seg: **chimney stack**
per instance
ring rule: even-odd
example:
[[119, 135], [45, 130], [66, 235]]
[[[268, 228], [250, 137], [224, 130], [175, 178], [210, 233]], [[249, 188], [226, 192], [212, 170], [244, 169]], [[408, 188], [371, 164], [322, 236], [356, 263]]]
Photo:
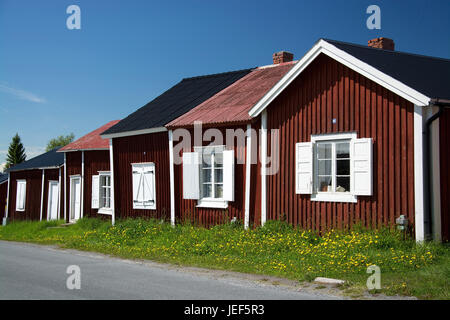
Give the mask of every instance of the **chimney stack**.
[[377, 48], [387, 50], [394, 51], [394, 42], [392, 39], [383, 37], [379, 37], [368, 41], [368, 46], [373, 48]]
[[289, 62], [293, 61], [294, 56], [292, 53], [285, 51], [281, 51], [273, 54], [273, 64], [278, 64], [282, 63]]

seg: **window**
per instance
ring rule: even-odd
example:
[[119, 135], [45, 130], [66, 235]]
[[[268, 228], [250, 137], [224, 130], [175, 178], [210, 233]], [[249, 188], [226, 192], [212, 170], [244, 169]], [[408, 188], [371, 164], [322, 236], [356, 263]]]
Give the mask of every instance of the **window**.
[[26, 195], [26, 180], [17, 180], [16, 208], [16, 211], [25, 211]]
[[225, 146], [209, 146], [205, 147], [194, 147], [195, 152], [183, 152], [183, 197], [186, 199], [193, 199], [198, 200], [198, 207], [224, 208], [228, 208], [228, 201], [234, 201], [234, 151], [230, 150], [225, 150]]
[[155, 163], [137, 163], [132, 165], [132, 173], [133, 195], [133, 209], [156, 209], [156, 203], [155, 180]]
[[372, 195], [372, 140], [368, 138], [356, 139], [356, 133], [342, 133], [338, 134], [313, 135], [310, 142], [300, 143], [296, 143], [296, 193], [301, 194], [311, 194], [311, 199], [317, 201], [352, 202], [356, 202], [356, 195]]
[[92, 176], [92, 208], [99, 209], [98, 213], [111, 214], [111, 177], [110, 172], [99, 172], [99, 175]]

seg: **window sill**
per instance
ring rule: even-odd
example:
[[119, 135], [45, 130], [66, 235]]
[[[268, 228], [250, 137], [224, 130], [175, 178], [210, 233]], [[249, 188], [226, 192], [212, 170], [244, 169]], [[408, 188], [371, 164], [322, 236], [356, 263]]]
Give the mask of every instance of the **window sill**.
[[224, 209], [228, 208], [228, 201], [217, 199], [201, 199], [200, 201], [199, 199], [197, 206], [195, 207], [204, 208], [215, 208]]
[[16, 212], [25, 212], [25, 209], [16, 209]]
[[311, 195], [311, 201], [332, 202], [339, 202], [356, 203], [357, 201], [357, 196], [349, 193], [317, 193]]
[[112, 215], [112, 210], [108, 208], [100, 208], [97, 213], [100, 214]]

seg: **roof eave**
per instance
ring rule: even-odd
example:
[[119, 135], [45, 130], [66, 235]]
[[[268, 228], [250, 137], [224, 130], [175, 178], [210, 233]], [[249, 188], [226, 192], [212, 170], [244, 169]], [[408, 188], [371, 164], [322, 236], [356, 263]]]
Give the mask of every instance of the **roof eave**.
[[138, 135], [156, 133], [168, 131], [166, 127], [162, 126], [162, 127], [151, 128], [147, 129], [138, 130], [122, 132], [117, 133], [103, 134], [99, 135], [104, 139], [110, 139], [124, 137]]
[[364, 62], [324, 40], [320, 39], [303, 57], [279, 82], [261, 98], [249, 112], [250, 117], [257, 117], [292, 81], [308, 67], [311, 62], [315, 60], [318, 55], [322, 53], [339, 62], [351, 69], [357, 72], [418, 106], [425, 106], [429, 104], [430, 98]]

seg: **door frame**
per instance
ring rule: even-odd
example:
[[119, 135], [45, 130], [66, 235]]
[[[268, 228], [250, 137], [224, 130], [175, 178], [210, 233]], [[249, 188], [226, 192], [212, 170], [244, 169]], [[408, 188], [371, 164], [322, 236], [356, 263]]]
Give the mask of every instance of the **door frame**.
[[[74, 222], [81, 218], [81, 209], [82, 211], [81, 204], [81, 191], [82, 193], [81, 186], [81, 175], [72, 175], [70, 176], [69, 193], [69, 222]], [[73, 201], [73, 191], [74, 193], [73, 187], [73, 183], [75, 180], [79, 180], [80, 192], [80, 213], [78, 219], [74, 219], [70, 218], [72, 217], [73, 205], [72, 207]]]
[[58, 189], [58, 195], [56, 200], [58, 204], [57, 205], [57, 221], [59, 218], [59, 205], [60, 207], [59, 199], [59, 195], [60, 191], [59, 186], [59, 181], [57, 180], [49, 180], [48, 186], [48, 190], [47, 209], [47, 221], [52, 220], [51, 218], [50, 220], [50, 211], [51, 207], [50, 204], [50, 200], [52, 195], [51, 190], [51, 186], [52, 184], [56, 184]]

